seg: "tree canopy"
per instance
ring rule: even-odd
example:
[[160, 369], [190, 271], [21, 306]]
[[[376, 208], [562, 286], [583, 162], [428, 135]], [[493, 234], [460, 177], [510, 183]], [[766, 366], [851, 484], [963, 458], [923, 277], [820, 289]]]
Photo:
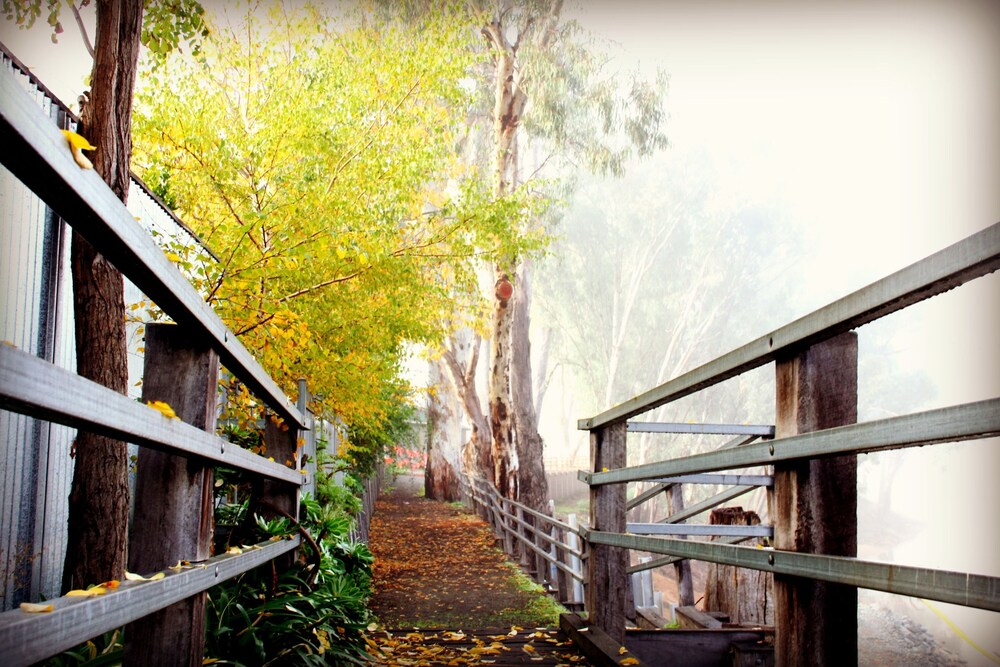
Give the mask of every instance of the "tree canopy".
[[398, 383], [404, 343], [438, 341], [449, 331], [484, 312], [475, 273], [482, 260], [537, 248], [541, 240], [511, 224], [530, 204], [522, 192], [499, 200], [461, 164], [456, 153], [474, 90], [465, 78], [475, 54], [467, 45], [475, 36], [462, 16], [442, 11], [432, 16], [433, 28], [416, 33], [369, 17], [331, 19], [314, 9], [291, 10], [278, 4], [264, 17], [257, 11], [215, 26], [197, 57], [171, 57], [144, 75], [134, 122], [137, 171], [171, 203], [220, 259], [202, 278], [208, 300], [280, 383], [290, 390], [297, 377], [305, 377], [324, 408], [351, 422], [380, 420], [387, 412], [384, 385]]

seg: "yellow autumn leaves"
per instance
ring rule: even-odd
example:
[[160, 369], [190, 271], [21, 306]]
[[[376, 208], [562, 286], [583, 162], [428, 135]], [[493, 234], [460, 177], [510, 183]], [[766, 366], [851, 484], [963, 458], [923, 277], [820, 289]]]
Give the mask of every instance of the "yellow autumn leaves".
[[172, 407], [168, 404], [162, 401], [155, 400], [153, 401], [147, 401], [147, 405], [155, 409], [168, 418], [175, 419], [179, 419]]
[[[618, 662], [619, 665], [639, 665], [639, 660], [633, 657], [628, 657], [623, 659]], [[628, 655], [628, 649], [623, 646], [618, 651], [619, 655]]]
[[[63, 597], [70, 598], [82, 597], [86, 598], [104, 595], [110, 591], [118, 589], [121, 584], [121, 580], [111, 580], [83, 589], [76, 589], [68, 591]], [[50, 603], [22, 603], [18, 606], [23, 613], [46, 613], [54, 611], [56, 605]], [[165, 577], [165, 572], [159, 572], [148, 577], [125, 571], [125, 580], [133, 582], [145, 582], [161, 580]]]
[[93, 165], [89, 159], [81, 152], [84, 150], [96, 150], [95, 146], [91, 145], [87, 139], [75, 132], [68, 130], [60, 130], [66, 138], [75, 161], [83, 169], [92, 169]]
[[[527, 632], [517, 626], [512, 626], [510, 633], [494, 635], [483, 634], [467, 634], [461, 630], [451, 631], [393, 633], [385, 631], [377, 632], [375, 626], [368, 626], [369, 635], [366, 639], [368, 648], [378, 663], [415, 667], [434, 665], [446, 665], [458, 667], [506, 662], [504, 655], [511, 656], [518, 652], [523, 653], [530, 662], [543, 662], [555, 658], [558, 664], [567, 667], [578, 664], [586, 664], [585, 658], [575, 651], [572, 643], [548, 628], [536, 628]], [[521, 663], [523, 659], [511, 657], [509, 661]], [[627, 665], [636, 663], [622, 662]]]

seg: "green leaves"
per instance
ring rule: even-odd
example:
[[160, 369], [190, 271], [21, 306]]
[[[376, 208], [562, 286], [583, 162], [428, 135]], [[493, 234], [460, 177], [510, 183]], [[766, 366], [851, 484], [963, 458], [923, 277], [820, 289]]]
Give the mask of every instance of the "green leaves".
[[[347, 530], [342, 523], [343, 532], [318, 541], [321, 551], [316, 575], [300, 561], [275, 575], [269, 567], [251, 571], [210, 590], [206, 610], [206, 656], [210, 659], [224, 659], [228, 664], [245, 665], [323, 665], [356, 662], [364, 656], [365, 644], [362, 632], [370, 621], [366, 605], [371, 593], [371, 554], [363, 544], [347, 544], [343, 538]], [[323, 522], [317, 523], [313, 519], [328, 510], [307, 499], [303, 528], [315, 536], [320, 534]], [[286, 519], [266, 521], [258, 517], [258, 526], [264, 535], [283, 535], [294, 529]], [[313, 559], [304, 543], [305, 556], [311, 563]]]
[[190, 46], [193, 54], [197, 55], [200, 51], [200, 41], [210, 34], [204, 19], [204, 9], [198, 0], [152, 0], [146, 2], [143, 28], [141, 34], [141, 42], [153, 54], [155, 62], [161, 62], [167, 54], [185, 44]]

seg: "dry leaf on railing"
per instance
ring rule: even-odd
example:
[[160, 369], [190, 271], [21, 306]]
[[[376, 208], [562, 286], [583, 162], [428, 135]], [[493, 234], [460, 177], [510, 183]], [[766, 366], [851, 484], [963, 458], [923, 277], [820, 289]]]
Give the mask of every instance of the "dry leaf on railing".
[[82, 169], [92, 169], [93, 165], [89, 159], [81, 153], [84, 150], [96, 150], [95, 146], [91, 145], [87, 139], [75, 132], [68, 130], [61, 130], [68, 142], [74, 159]]
[[157, 401], [147, 401], [147, 405], [155, 409], [168, 418], [174, 419], [178, 418], [175, 412], [171, 406], [165, 402], [156, 400]]

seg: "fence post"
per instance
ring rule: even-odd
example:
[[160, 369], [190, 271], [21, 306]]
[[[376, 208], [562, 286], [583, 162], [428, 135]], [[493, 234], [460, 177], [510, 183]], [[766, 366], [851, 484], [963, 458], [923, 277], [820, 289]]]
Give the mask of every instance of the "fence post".
[[[857, 550], [857, 455], [844, 455], [830, 458], [775, 464], [772, 511], [776, 549], [855, 557]], [[851, 586], [778, 575], [774, 577], [775, 599], [775, 664], [786, 665], [857, 665], [857, 589]], [[857, 422], [857, 335], [850, 331], [776, 362], [776, 438]], [[781, 447], [780, 439], [773, 442], [776, 449]]]
[[306, 379], [300, 378], [297, 383], [298, 389], [297, 407], [306, 419], [309, 430], [303, 434], [303, 449], [299, 454], [300, 465], [307, 471], [304, 477], [304, 482], [301, 493], [309, 493], [314, 499], [316, 495], [317, 456], [316, 427], [318, 420], [308, 410], [309, 393]]
[[[579, 528], [578, 519], [575, 513], [568, 515], [567, 522], [571, 529], [567, 536], [567, 542], [570, 548], [578, 552], [582, 553], [582, 548], [579, 536], [576, 531]], [[585, 597], [583, 584], [578, 580], [574, 578], [572, 581], [572, 592], [571, 601], [576, 604], [580, 604], [584, 602]], [[582, 576], [583, 574], [583, 567], [581, 558], [577, 555], [569, 554], [569, 564], [572, 570]]]
[[[624, 645], [626, 616], [630, 602], [630, 588], [627, 575], [628, 551], [617, 547], [591, 544], [588, 563], [587, 609], [590, 623], [601, 629], [619, 644]], [[591, 530], [619, 533], [625, 533], [626, 486], [622, 483], [590, 487], [591, 525]], [[626, 466], [626, 433], [627, 423], [623, 422], [611, 424], [590, 432], [592, 471], [621, 468]]]
[[549, 563], [544, 556], [543, 552], [548, 550], [549, 543], [540, 535], [547, 535], [551, 536], [551, 532], [547, 523], [531, 515], [528, 515], [529, 523], [534, 529], [531, 533], [530, 539], [539, 551], [534, 551], [535, 568], [537, 573], [536, 581], [543, 586], [547, 584], [551, 585], [553, 581], [549, 571], [550, 569]]
[[[251, 499], [247, 520], [252, 520], [253, 514], [258, 513], [264, 516], [279, 516], [299, 521], [300, 486], [271, 479], [256, 479], [253, 486], [254, 498]], [[295, 470], [300, 470], [299, 441], [299, 430], [296, 426], [281, 422], [272, 413], [265, 416], [265, 424], [263, 438], [265, 449], [264, 455]], [[280, 571], [291, 567], [297, 556], [297, 550], [280, 556], [273, 561], [276, 569]]]
[[[677, 583], [678, 595], [677, 606], [694, 606], [695, 602], [691, 564], [690, 559], [682, 559], [674, 563], [674, 570]], [[683, 484], [669, 484], [665, 489], [669, 510], [668, 514], [675, 514], [684, 510], [683, 489]], [[687, 539], [687, 536], [679, 535], [676, 539]]]
[[[210, 557], [213, 528], [213, 468], [200, 461], [140, 447], [137, 464], [135, 506], [129, 549], [129, 569], [140, 574], [163, 570], [181, 560], [200, 561]], [[190, 337], [176, 324], [146, 324], [142, 400], [168, 403], [181, 420], [208, 431], [215, 431], [219, 357], [205, 344]], [[129, 624], [125, 633], [124, 663], [140, 665], [201, 665], [203, 660], [205, 593], [200, 593]]]
[[[550, 554], [554, 562], [549, 567], [550, 580], [554, 585], [559, 603], [564, 603], [568, 602], [569, 586], [569, 578], [565, 571], [557, 567], [555, 563], [567, 563], [565, 547], [568, 541], [568, 535], [563, 528], [553, 525], [550, 530], [550, 535], [555, 539], [550, 545]], [[555, 501], [550, 499], [548, 505], [548, 515], [555, 518]]]

